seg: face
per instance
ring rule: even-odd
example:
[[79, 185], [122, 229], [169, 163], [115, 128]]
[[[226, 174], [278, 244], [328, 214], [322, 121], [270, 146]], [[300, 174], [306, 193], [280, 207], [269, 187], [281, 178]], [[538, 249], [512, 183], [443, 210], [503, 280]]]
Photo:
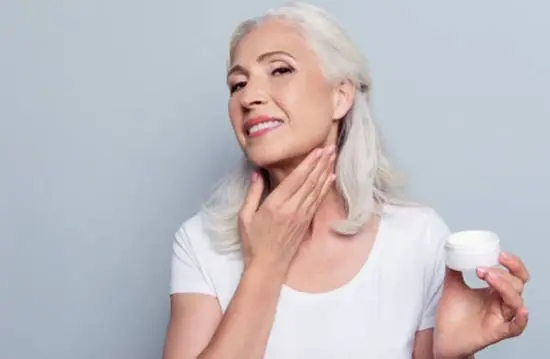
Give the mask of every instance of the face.
[[353, 98], [353, 87], [345, 84], [333, 85], [326, 80], [322, 71], [321, 63], [315, 52], [309, 48], [307, 41], [291, 24], [278, 20], [270, 20], [249, 32], [240, 42], [234, 51], [227, 80], [230, 91], [229, 112], [233, 128], [239, 143], [249, 160], [257, 166], [268, 169], [293, 166], [316, 147], [336, 143], [339, 120], [349, 111]]

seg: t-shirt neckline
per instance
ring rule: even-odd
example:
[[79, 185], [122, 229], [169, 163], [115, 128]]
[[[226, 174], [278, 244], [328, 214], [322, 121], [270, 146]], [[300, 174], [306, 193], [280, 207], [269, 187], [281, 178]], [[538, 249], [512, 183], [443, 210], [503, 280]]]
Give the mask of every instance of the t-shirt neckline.
[[380, 213], [380, 218], [376, 235], [371, 250], [362, 266], [354, 276], [348, 281], [339, 287], [323, 292], [306, 292], [297, 290], [285, 284], [282, 287], [282, 294], [294, 297], [308, 299], [314, 299], [319, 300], [335, 296], [352, 289], [370, 273], [371, 273], [376, 265], [380, 250], [385, 240], [387, 222], [386, 215], [386, 208], [384, 205]]

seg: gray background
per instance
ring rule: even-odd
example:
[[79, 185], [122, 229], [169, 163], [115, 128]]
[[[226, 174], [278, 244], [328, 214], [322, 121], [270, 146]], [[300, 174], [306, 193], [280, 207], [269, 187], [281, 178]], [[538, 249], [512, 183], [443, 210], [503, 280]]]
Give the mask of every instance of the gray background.
[[[228, 37], [236, 22], [276, 5], [278, 1], [259, 0], [209, 1], [141, 0], [52, 1], [6, 0], [0, 4], [0, 319], [0, 359], [142, 359], [159, 358], [167, 319], [169, 262], [172, 235], [183, 220], [195, 212], [217, 178], [235, 161], [239, 153], [226, 116], [225, 60]], [[410, 194], [436, 208], [454, 230], [479, 227], [500, 232], [505, 248], [522, 256], [534, 276], [525, 294], [531, 313], [531, 325], [523, 337], [486, 350], [479, 358], [550, 358], [547, 327], [549, 294], [548, 227], [550, 211], [549, 126], [550, 49], [548, 45], [550, 4], [545, 0], [468, 0], [457, 2], [431, 0], [337, 1], [315, 1], [338, 16], [370, 60], [374, 81], [375, 113], [396, 164], [410, 175]]]

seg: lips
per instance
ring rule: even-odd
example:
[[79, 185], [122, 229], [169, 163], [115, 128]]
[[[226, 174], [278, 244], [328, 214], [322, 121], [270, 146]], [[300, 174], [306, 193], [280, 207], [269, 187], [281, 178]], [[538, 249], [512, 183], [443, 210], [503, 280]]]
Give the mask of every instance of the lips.
[[266, 116], [257, 116], [259, 117], [252, 118], [245, 122], [244, 127], [244, 131], [248, 136], [253, 137], [259, 136], [272, 130], [280, 126], [283, 122], [282, 120], [274, 117]]

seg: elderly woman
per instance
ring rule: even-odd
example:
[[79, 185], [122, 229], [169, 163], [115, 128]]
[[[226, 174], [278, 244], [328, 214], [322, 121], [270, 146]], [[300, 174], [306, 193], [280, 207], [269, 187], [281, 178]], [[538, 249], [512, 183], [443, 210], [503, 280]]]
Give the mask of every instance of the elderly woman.
[[371, 116], [369, 97], [371, 82], [363, 57], [338, 24], [323, 11], [310, 5], [294, 3], [272, 10], [261, 18], [245, 21], [237, 28], [231, 41], [227, 81], [230, 92], [228, 112], [238, 142], [244, 153], [243, 164], [227, 177], [197, 215], [187, 220], [176, 234], [173, 250], [171, 289], [171, 315], [164, 351], [164, 359], [214, 358], [323, 359], [419, 359], [470, 358], [487, 346], [522, 333], [529, 318], [521, 294], [529, 274], [518, 257], [502, 253], [500, 261], [504, 268], [477, 268], [477, 275], [488, 284], [486, 289], [470, 289], [463, 281], [462, 274], [446, 268], [441, 250], [450, 230], [434, 210], [399, 199], [395, 174], [384, 154]]

